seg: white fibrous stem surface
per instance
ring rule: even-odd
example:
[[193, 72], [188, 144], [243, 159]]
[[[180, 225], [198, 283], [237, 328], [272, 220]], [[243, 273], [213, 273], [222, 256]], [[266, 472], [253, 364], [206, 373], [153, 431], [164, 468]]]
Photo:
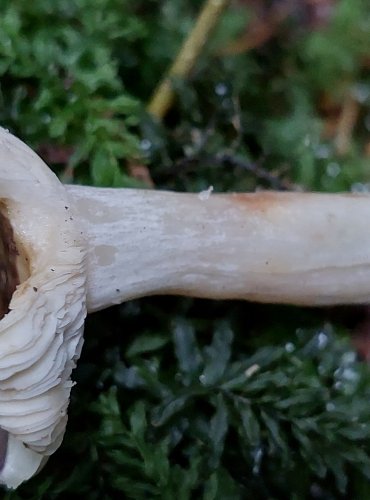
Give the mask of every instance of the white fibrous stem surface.
[[87, 307], [91, 312], [129, 299], [154, 294], [172, 294], [221, 299], [245, 299], [263, 302], [305, 305], [355, 304], [368, 302], [370, 298], [370, 197], [366, 195], [344, 194], [331, 195], [294, 193], [214, 194], [207, 196], [156, 191], [124, 189], [110, 189], [70, 186], [66, 188], [75, 202], [82, 228], [88, 239]]
[[72, 385], [71, 374], [81, 350], [83, 325], [86, 313], [85, 298], [85, 241], [74, 220], [75, 210], [64, 188], [43, 162], [26, 145], [0, 128], [0, 198], [13, 229], [15, 240], [23, 261], [23, 277], [11, 299], [8, 313], [0, 320], [0, 421], [1, 433], [8, 432], [7, 441], [4, 437], [5, 461], [3, 456], [0, 481], [10, 487], [15, 487], [36, 472], [46, 459], [60, 444], [65, 430], [70, 392]]

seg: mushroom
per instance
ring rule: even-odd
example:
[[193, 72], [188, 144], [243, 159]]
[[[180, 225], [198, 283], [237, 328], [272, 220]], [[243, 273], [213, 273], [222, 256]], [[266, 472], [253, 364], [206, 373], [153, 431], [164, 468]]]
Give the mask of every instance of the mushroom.
[[368, 227], [370, 216], [370, 199], [367, 195], [282, 193], [265, 192], [245, 194], [212, 194], [210, 190], [199, 194], [186, 194], [147, 190], [98, 188], [79, 186], [64, 186], [33, 151], [8, 132], [0, 129], [0, 416], [0, 481], [12, 489], [36, 473], [61, 443], [67, 420], [67, 408], [72, 385], [71, 374], [81, 351], [83, 323], [86, 314], [133, 298], [155, 294], [173, 294], [222, 299], [237, 298], [265, 302], [317, 305], [366, 303], [370, 296], [370, 238]]

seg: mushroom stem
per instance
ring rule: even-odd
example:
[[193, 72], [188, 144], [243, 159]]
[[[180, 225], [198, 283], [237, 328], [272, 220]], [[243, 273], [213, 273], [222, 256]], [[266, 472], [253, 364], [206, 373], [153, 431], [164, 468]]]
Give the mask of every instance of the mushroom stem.
[[368, 302], [370, 297], [370, 197], [365, 195], [281, 193], [264, 192], [247, 194], [184, 194], [156, 191], [96, 188], [77, 186], [66, 186], [76, 205], [80, 226], [88, 241], [87, 305], [89, 313], [140, 296], [156, 294], [171, 294], [220, 299], [245, 299], [263, 302], [306, 305], [355, 304]]

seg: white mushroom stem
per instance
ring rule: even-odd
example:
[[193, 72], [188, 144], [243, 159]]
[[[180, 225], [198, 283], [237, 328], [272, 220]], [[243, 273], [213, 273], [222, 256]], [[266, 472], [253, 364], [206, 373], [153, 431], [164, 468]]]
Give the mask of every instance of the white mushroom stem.
[[237, 298], [265, 302], [309, 305], [354, 304], [370, 302], [370, 197], [366, 195], [281, 193], [229, 194], [182, 194], [167, 192], [124, 189], [108, 189], [74, 186], [67, 186], [67, 190], [75, 203], [79, 218], [79, 226], [87, 237], [88, 245], [87, 271], [87, 311], [94, 311], [140, 296], [156, 294], [172, 294], [223, 299]]

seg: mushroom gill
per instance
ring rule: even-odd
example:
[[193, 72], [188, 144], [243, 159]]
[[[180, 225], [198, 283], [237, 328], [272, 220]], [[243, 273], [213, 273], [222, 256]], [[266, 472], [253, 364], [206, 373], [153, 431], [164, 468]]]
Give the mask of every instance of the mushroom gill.
[[[18, 254], [17, 248], [15, 243], [13, 230], [5, 212], [5, 206], [3, 202], [0, 203], [0, 320], [9, 312], [9, 305], [13, 294], [20, 281], [16, 263]], [[4, 467], [5, 463], [8, 439], [8, 433], [4, 430], [0, 428], [0, 470]]]
[[[19, 284], [29, 276], [29, 271], [27, 263], [28, 259], [22, 255], [18, 248], [12, 226], [9, 220], [5, 201], [0, 201], [0, 321], [9, 311], [9, 306], [14, 292]], [[8, 432], [0, 427], [0, 472], [5, 464], [8, 446]]]

